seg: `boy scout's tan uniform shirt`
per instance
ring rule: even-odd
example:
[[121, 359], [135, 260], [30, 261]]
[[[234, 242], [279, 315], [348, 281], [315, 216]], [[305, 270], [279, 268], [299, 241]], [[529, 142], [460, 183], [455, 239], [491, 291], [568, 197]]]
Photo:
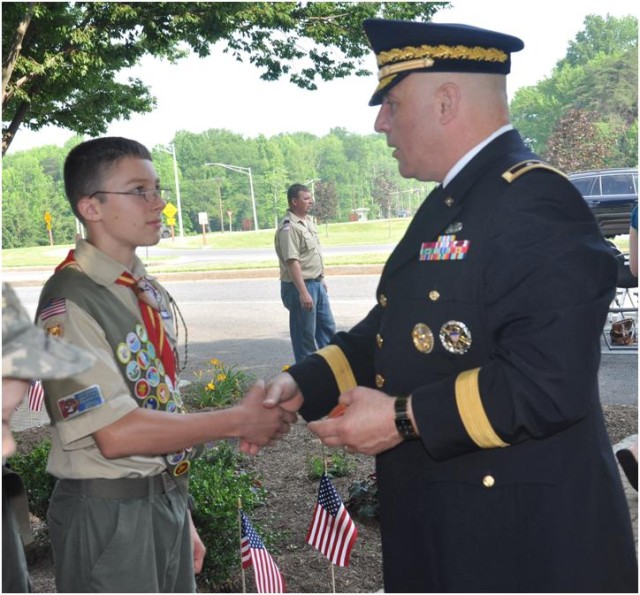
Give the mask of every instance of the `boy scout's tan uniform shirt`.
[[299, 217], [289, 210], [279, 226], [275, 238], [275, 248], [279, 260], [281, 281], [293, 282], [286, 261], [294, 259], [300, 262], [303, 278], [306, 280], [319, 278], [323, 273], [323, 264], [318, 233], [316, 227], [310, 218]]
[[[64, 313], [36, 322], [39, 326], [61, 332], [64, 339], [94, 355], [97, 361], [89, 370], [68, 379], [45, 381], [46, 398], [49, 407], [55, 408], [59, 400], [90, 386], [98, 385], [104, 400], [103, 404], [74, 417], [56, 422], [51, 428], [52, 445], [46, 470], [57, 478], [74, 479], [138, 477], [157, 475], [167, 468], [161, 456], [132, 456], [108, 460], [101, 453], [93, 437], [93, 433], [117, 421], [139, 407], [124, 380], [112, 348], [106, 340], [103, 330], [91, 316], [68, 298]], [[124, 270], [123, 266], [84, 240], [80, 240], [76, 245], [75, 258], [80, 268], [95, 282], [106, 287], [123, 306], [142, 320], [137, 300], [132, 289], [114, 283]], [[141, 261], [136, 257], [131, 274], [137, 279], [147, 272]], [[171, 317], [164, 325], [171, 344], [175, 344], [175, 334]], [[165, 307], [169, 304], [167, 294], [158, 284], [153, 283], [162, 294]]]

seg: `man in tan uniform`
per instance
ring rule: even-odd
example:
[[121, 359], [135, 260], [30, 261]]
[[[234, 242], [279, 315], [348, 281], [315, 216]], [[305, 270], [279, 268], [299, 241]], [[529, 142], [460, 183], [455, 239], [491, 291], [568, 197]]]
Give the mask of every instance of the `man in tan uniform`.
[[283, 303], [289, 312], [289, 325], [295, 361], [299, 362], [312, 353], [328, 344], [335, 332], [336, 328], [329, 302], [326, 284], [324, 277], [324, 268], [317, 228], [308, 214], [313, 206], [313, 199], [307, 187], [300, 184], [295, 184], [289, 187], [287, 194], [289, 207], [287, 214], [278, 227], [275, 238], [275, 247], [280, 266], [281, 296]]
[[144, 265], [135, 254], [137, 246], [155, 245], [159, 240], [164, 202], [148, 149], [133, 140], [107, 137], [85, 142], [74, 148], [66, 159], [64, 173], [66, 193], [74, 212], [87, 228], [87, 241], [80, 240], [42, 290], [36, 321], [51, 335], [62, 336], [97, 358], [92, 369], [64, 380], [45, 382], [47, 410], [52, 420], [52, 446], [47, 470], [58, 478], [47, 516], [54, 556], [57, 590], [63, 592], [194, 592], [195, 574], [201, 570], [205, 550], [191, 519], [187, 504], [187, 478], [191, 459], [199, 449], [193, 446], [225, 438], [251, 436], [260, 448], [285, 434], [294, 418], [280, 409], [266, 416], [257, 390], [252, 389], [239, 405], [226, 410], [178, 415], [184, 413], [178, 387], [175, 328], [172, 299], [157, 281], [147, 276]]

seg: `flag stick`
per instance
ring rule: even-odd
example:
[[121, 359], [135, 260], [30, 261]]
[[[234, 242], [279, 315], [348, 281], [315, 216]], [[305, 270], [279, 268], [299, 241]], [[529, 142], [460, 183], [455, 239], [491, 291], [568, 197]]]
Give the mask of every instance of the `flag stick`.
[[[329, 564], [331, 572], [332, 593], [336, 593], [335, 582], [335, 574], [333, 561], [329, 560]], [[324, 472], [328, 477], [328, 465], [325, 447], [323, 443], [322, 447], [322, 451], [324, 467]]]
[[245, 573], [242, 561], [242, 523], [241, 514], [242, 506], [241, 499], [242, 498], [238, 497], [238, 510], [239, 530], [240, 552], [240, 560], [242, 583], [242, 593], [246, 593], [246, 580]]

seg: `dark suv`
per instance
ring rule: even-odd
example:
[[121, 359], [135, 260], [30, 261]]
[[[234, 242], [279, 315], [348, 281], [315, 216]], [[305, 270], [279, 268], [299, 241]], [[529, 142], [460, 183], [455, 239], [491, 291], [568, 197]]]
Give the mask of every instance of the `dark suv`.
[[569, 179], [580, 192], [592, 210], [604, 236], [608, 237], [629, 233], [630, 216], [631, 212], [638, 201], [638, 168], [619, 168], [577, 172], [570, 174]]

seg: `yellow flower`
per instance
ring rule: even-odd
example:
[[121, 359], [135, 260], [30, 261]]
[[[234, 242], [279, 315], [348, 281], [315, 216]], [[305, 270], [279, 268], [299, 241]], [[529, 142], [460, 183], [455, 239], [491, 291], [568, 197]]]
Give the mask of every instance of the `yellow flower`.
[[220, 361], [216, 358], [212, 358], [210, 361], [210, 363], [214, 366], [218, 366], [220, 365]]
[[287, 370], [291, 367], [289, 364], [285, 364], [287, 365], [282, 366], [282, 370], [283, 372]]
[[215, 391], [215, 385], [213, 382], [209, 382], [206, 386], [206, 390], [211, 391]]
[[226, 380], [227, 378], [226, 374], [222, 373], [221, 373], [217, 375], [216, 379], [218, 382], [222, 382]]

